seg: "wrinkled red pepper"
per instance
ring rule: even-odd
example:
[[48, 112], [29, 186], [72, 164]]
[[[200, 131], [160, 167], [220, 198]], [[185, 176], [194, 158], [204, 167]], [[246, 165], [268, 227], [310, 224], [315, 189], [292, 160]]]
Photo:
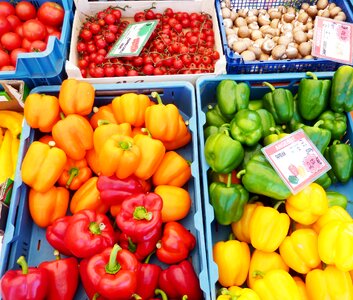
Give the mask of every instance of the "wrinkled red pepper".
[[156, 255], [160, 261], [169, 264], [174, 264], [182, 261], [186, 259], [194, 248], [196, 244], [196, 240], [192, 233], [185, 228], [184, 226], [177, 222], [172, 221], [166, 223], [164, 228], [163, 235], [161, 239], [157, 245]]
[[161, 211], [163, 204], [161, 197], [153, 192], [145, 194], [137, 194], [125, 200], [122, 204], [121, 210], [116, 217], [116, 222], [121, 231], [131, 238], [136, 243], [147, 241], [152, 239], [160, 233], [162, 222]]
[[46, 270], [32, 267], [28, 267], [28, 265], [24, 257], [22, 255], [16, 262], [21, 266], [21, 270], [10, 270], [5, 273], [1, 280], [1, 293], [2, 299], [7, 300], [19, 299], [34, 300], [41, 300], [46, 298], [48, 288], [47, 275], [48, 275]]
[[49, 244], [60, 253], [67, 256], [71, 256], [72, 254], [71, 252], [66, 246], [64, 239], [69, 222], [71, 218], [71, 216], [65, 216], [63, 217], [58, 219], [54, 221], [51, 225], [47, 227], [46, 232], [46, 238]]
[[78, 284], [79, 276], [78, 263], [77, 259], [73, 257], [65, 258], [61, 259], [58, 251], [55, 249], [54, 253], [56, 260], [43, 262], [39, 264], [38, 268], [47, 270], [48, 275], [46, 279], [49, 283], [47, 296], [46, 299], [51, 300], [73, 300]]
[[171, 266], [161, 272], [159, 282], [159, 288], [165, 292], [168, 295], [169, 299], [181, 299], [187, 297], [188, 300], [199, 300], [203, 298], [203, 294], [201, 290], [199, 280], [194, 269], [192, 265], [189, 261], [185, 260], [184, 261], [176, 265]]
[[109, 176], [99, 175], [97, 183], [97, 188], [100, 192], [100, 198], [102, 202], [108, 205], [117, 205], [122, 203], [126, 199], [136, 194], [143, 193], [145, 192], [145, 186], [143, 185], [141, 180], [134, 176], [130, 176], [124, 179], [120, 179], [115, 176]]
[[139, 263], [135, 256], [127, 250], [123, 249], [116, 243], [113, 248], [109, 247], [102, 252], [91, 257], [88, 261], [87, 269], [86, 269], [88, 278], [91, 283], [98, 294], [109, 299], [130, 299], [136, 291], [137, 287], [137, 274]]
[[90, 257], [98, 253], [102, 252], [105, 248], [110, 247], [114, 244], [115, 238], [114, 230], [108, 218], [105, 214], [98, 213], [93, 210], [82, 210], [72, 216], [66, 231], [64, 241], [66, 246], [75, 257], [84, 258]]

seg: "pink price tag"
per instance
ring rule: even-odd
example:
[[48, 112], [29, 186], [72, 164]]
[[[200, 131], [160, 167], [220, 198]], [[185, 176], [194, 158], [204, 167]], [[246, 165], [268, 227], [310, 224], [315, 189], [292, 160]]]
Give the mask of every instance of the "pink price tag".
[[294, 195], [306, 186], [331, 169], [331, 167], [321, 153], [302, 129], [298, 129], [298, 130], [271, 144], [261, 149], [268, 160], [278, 174]]

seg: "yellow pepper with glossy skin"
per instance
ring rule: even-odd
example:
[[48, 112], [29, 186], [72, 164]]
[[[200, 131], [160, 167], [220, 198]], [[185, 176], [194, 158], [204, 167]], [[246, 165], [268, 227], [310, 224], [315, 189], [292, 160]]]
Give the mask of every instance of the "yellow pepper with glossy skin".
[[14, 136], [18, 137], [22, 130], [22, 124], [24, 116], [21, 113], [13, 111], [7, 110], [0, 110], [0, 127], [4, 128], [9, 129], [13, 136]]
[[221, 241], [214, 244], [213, 249], [213, 258], [218, 267], [219, 278], [218, 280], [221, 285], [225, 287], [236, 286], [242, 285], [246, 280], [249, 268], [250, 258], [250, 250], [248, 244], [235, 240], [230, 240], [226, 241]]
[[253, 288], [254, 290], [259, 296], [261, 300], [302, 300], [300, 295], [299, 290], [293, 278], [289, 273], [285, 271], [280, 269], [275, 269], [277, 270], [272, 270], [265, 274], [263, 278], [256, 281]]
[[324, 270], [316, 269], [309, 272], [306, 277], [306, 286], [309, 297], [309, 299], [322, 300], [349, 300], [353, 299], [353, 290], [352, 281], [349, 272], [344, 272], [340, 270], [333, 266], [327, 266]]
[[14, 173], [14, 167], [12, 159], [12, 140], [15, 138], [10, 131], [11, 130], [6, 130], [4, 136], [2, 143], [0, 147], [0, 183], [4, 182], [9, 178], [13, 177]]
[[293, 276], [293, 280], [294, 279], [297, 286], [299, 290], [300, 295], [302, 300], [309, 300], [309, 297], [305, 283], [299, 276]]
[[321, 262], [318, 251], [318, 237], [316, 232], [312, 229], [301, 229], [294, 231], [291, 235], [286, 237], [280, 246], [279, 251], [285, 263], [292, 269], [297, 272], [301, 274], [307, 274], [311, 270], [319, 266]]
[[348, 222], [340, 221], [331, 221], [324, 226], [320, 231], [318, 238], [318, 250], [320, 258], [325, 264], [335, 265], [339, 270], [345, 271], [349, 271], [353, 270], [353, 221]]
[[312, 226], [313, 230], [314, 229], [318, 234], [322, 228], [328, 223], [332, 221], [345, 221], [349, 222], [353, 220], [349, 213], [343, 208], [339, 206], [333, 206], [328, 208], [327, 212], [318, 219]]
[[243, 288], [236, 286], [232, 286], [227, 289], [223, 287], [220, 291], [220, 295], [217, 298], [217, 300], [260, 300], [259, 296], [256, 293], [256, 292], [251, 289], [247, 288]]
[[287, 236], [290, 224], [290, 220], [289, 216], [285, 213], [280, 213], [274, 208], [271, 207], [257, 206], [251, 218], [249, 226], [250, 238], [252, 246], [257, 249], [267, 252], [272, 252], [276, 250], [285, 238]]
[[288, 197], [285, 204], [286, 211], [291, 218], [297, 222], [305, 225], [309, 225], [315, 223], [319, 218], [322, 215], [327, 211], [328, 207], [328, 202], [325, 191], [320, 185], [315, 183], [312, 183], [296, 194]]

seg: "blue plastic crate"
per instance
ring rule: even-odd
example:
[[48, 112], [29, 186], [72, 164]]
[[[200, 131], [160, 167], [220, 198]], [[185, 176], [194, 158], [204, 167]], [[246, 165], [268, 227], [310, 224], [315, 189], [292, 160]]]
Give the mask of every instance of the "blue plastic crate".
[[[293, 93], [297, 91], [299, 81], [306, 76], [304, 73], [282, 73], [280, 74], [263, 74], [227, 75], [215, 77], [206, 76], [198, 79], [196, 83], [196, 96], [198, 111], [198, 125], [199, 143], [202, 189], [202, 193], [204, 208], [205, 222], [206, 244], [207, 258], [209, 274], [211, 300], [216, 299], [216, 294], [220, 286], [217, 282], [218, 280], [218, 268], [213, 259], [212, 249], [214, 244], [219, 241], [228, 240], [231, 231], [231, 227], [218, 224], [214, 217], [214, 211], [212, 206], [209, 201], [208, 186], [209, 186], [207, 172], [209, 168], [204, 155], [204, 133], [203, 131], [206, 120], [205, 114], [208, 110], [207, 106], [216, 103], [216, 86], [224, 79], [230, 79], [239, 82], [247, 82], [251, 87], [251, 99], [260, 99], [264, 94], [268, 92], [268, 88], [262, 86], [262, 82], [266, 81], [272, 83], [276, 83], [276, 87], [280, 87], [289, 88]], [[341, 192], [353, 201], [353, 177], [347, 184], [334, 184], [328, 189]], [[349, 122], [345, 139], [353, 141], [353, 121], [351, 115], [347, 113]], [[334, 72], [317, 72], [318, 78], [332, 78]], [[351, 201], [347, 207], [348, 212], [353, 216], [353, 204]]]
[[[159, 92], [165, 104], [172, 103], [177, 105], [185, 120], [189, 120], [189, 128], [192, 134], [192, 142], [176, 151], [191, 162], [192, 177], [188, 183], [188, 190], [192, 199], [192, 207], [187, 217], [180, 221], [196, 237], [197, 245], [190, 255], [195, 270], [198, 275], [205, 299], [210, 299], [205, 243], [200, 186], [199, 170], [198, 147], [195, 92], [193, 86], [187, 82], [166, 82], [164, 83], [155, 83], [102, 85], [95, 85], [96, 91], [95, 106], [101, 106], [111, 102], [113, 98], [127, 92], [143, 93], [149, 95], [154, 91]], [[28, 186], [21, 181], [21, 162], [30, 144], [39, 137], [39, 132], [32, 129], [25, 122], [22, 130], [18, 165], [15, 180], [9, 215], [0, 260], [0, 277], [9, 269], [18, 268], [16, 261], [19, 256], [24, 255], [27, 259], [30, 266], [35, 266], [44, 260], [53, 260], [53, 249], [45, 239], [45, 230], [34, 224], [29, 213], [27, 197], [29, 190]], [[60, 86], [36, 87], [31, 93], [58, 94]], [[81, 285], [74, 299], [87, 299], [85, 293]], [[151, 262], [158, 262], [153, 256]]]
[[[226, 57], [227, 66], [226, 67], [227, 74], [267, 73], [300, 72], [312, 71], [313, 72], [323, 72], [336, 70], [341, 64], [336, 62], [320, 58], [309, 59], [281, 60], [259, 61], [244, 61], [241, 56], [237, 54], [228, 46], [221, 10], [221, 0], [215, 0], [216, 9], [223, 46], [224, 53]], [[281, 5], [298, 7], [305, 2], [312, 3], [317, 1], [309, 0], [310, 1], [302, 0], [250, 0], [246, 1], [238, 0], [231, 0], [231, 7], [237, 9], [252, 8], [265, 9]], [[347, 17], [346, 22], [353, 22], [353, 0], [334, 0], [329, 3], [333, 2], [342, 8]]]
[[[0, 80], [11, 79], [15, 79], [24, 80], [28, 86], [33, 87], [44, 85], [51, 85], [60, 84], [64, 78], [64, 64], [66, 60], [68, 52], [71, 35], [71, 31], [73, 16], [73, 0], [53, 0], [64, 8], [65, 12], [61, 33], [60, 40], [52, 36], [49, 37], [46, 50], [41, 52], [37, 52], [23, 53], [19, 54], [15, 71], [0, 71]], [[44, 0], [31, 0], [29, 1], [38, 8], [42, 4], [48, 1]], [[4, 0], [15, 5], [19, 0], [14, 1]]]

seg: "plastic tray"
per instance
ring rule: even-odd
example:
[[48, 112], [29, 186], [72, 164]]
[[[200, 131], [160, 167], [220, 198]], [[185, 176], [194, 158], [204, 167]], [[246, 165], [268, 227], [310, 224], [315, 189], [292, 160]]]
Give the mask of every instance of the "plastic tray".
[[[78, 56], [76, 48], [79, 32], [82, 24], [86, 19], [87, 15], [92, 15], [112, 5], [111, 1], [88, 2], [88, 0], [76, 0], [76, 10], [73, 23], [73, 30], [71, 40], [69, 59], [66, 63], [65, 69], [68, 77], [90, 82], [93, 83], [134, 83], [143, 82], [180, 81], [188, 81], [194, 83], [201, 74], [195, 74], [185, 75], [181, 74], [175, 75], [137, 76], [123, 77], [84, 78], [82, 76], [78, 64]], [[215, 41], [216, 49], [220, 55], [220, 59], [216, 62], [214, 74], [217, 75], [226, 73], [226, 60], [223, 51], [216, 13], [213, 1], [207, 0], [187, 1], [187, 6], [184, 1], [174, 1], [169, 1], [114, 1], [114, 5], [120, 7], [128, 6], [122, 13], [123, 18], [132, 18], [136, 12], [145, 10], [151, 8], [153, 3], [155, 7], [154, 11], [162, 13], [166, 8], [170, 7], [175, 11], [196, 12], [204, 12], [211, 15], [213, 22], [213, 28], [215, 35]]]
[[[73, 16], [73, 0], [53, 0], [62, 6], [65, 11], [60, 40], [52, 36], [49, 37], [47, 47], [45, 51], [40, 52], [22, 53], [18, 55], [17, 65], [15, 71], [0, 71], [0, 79], [19, 79], [23, 80], [31, 87], [43, 85], [51, 85], [60, 84], [65, 76], [64, 69], [64, 63], [66, 60], [71, 34], [71, 27]], [[42, 4], [48, 1], [45, 0], [30, 0], [37, 8]], [[7, 2], [16, 3], [20, 0], [13, 1], [5, 0]]]
[[[224, 54], [225, 54], [227, 64], [226, 69], [228, 74], [262, 73], [293, 72], [303, 72], [310, 71], [315, 72], [334, 71], [342, 64], [336, 62], [320, 58], [310, 59], [282, 60], [260, 61], [256, 61], [248, 62], [243, 60], [241, 56], [237, 54], [228, 46], [221, 11], [220, 0], [215, 0], [216, 9], [222, 41]], [[236, 0], [231, 0], [231, 7], [236, 9], [251, 8], [264, 8], [275, 7], [281, 5], [293, 5], [297, 7], [306, 2], [315, 2], [317, 1], [297, 0], [299, 1], [276, 0], [252, 0], [248, 1]], [[347, 16], [347, 22], [353, 22], [353, 0], [336, 0], [334, 1], [330, 1], [340, 6]]]
[[[209, 299], [209, 287], [206, 256], [200, 188], [197, 129], [195, 92], [193, 86], [187, 82], [166, 82], [164, 83], [142, 83], [138, 85], [125, 84], [115, 85], [97, 85], [95, 106], [100, 106], [111, 102], [113, 98], [126, 92], [144, 93], [148, 95], [153, 91], [158, 91], [161, 95], [164, 103], [175, 103], [180, 110], [185, 120], [189, 120], [189, 128], [192, 134], [192, 141], [186, 146], [177, 150], [184, 157], [191, 162], [192, 176], [188, 183], [188, 190], [192, 199], [192, 207], [187, 217], [180, 221], [184, 226], [194, 234], [197, 240], [197, 245], [190, 255], [195, 270], [198, 275], [205, 299]], [[21, 171], [19, 162], [16, 174], [12, 200], [0, 259], [0, 277], [9, 269], [19, 268], [15, 261], [20, 255], [24, 255], [27, 259], [30, 266], [35, 266], [44, 261], [53, 259], [53, 249], [45, 239], [45, 230], [34, 224], [29, 213], [27, 197], [29, 190], [28, 186], [21, 181]], [[38, 138], [39, 132], [33, 130], [25, 123], [22, 131], [19, 158], [21, 162], [31, 142]], [[34, 93], [58, 94], [60, 86], [38, 87], [31, 92]], [[88, 299], [81, 285], [74, 299]]]
[[[220, 286], [217, 282], [218, 280], [218, 268], [213, 259], [212, 250], [214, 243], [223, 240], [227, 240], [231, 231], [231, 226], [222, 226], [215, 221], [213, 208], [209, 201], [207, 171], [209, 167], [205, 159], [204, 152], [204, 137], [203, 128], [206, 121], [205, 113], [209, 104], [215, 104], [216, 88], [220, 81], [224, 79], [230, 79], [239, 82], [247, 82], [251, 87], [251, 99], [260, 99], [269, 89], [261, 85], [264, 80], [271, 83], [276, 83], [276, 87], [282, 87], [289, 88], [292, 92], [297, 92], [297, 85], [301, 78], [306, 76], [302, 73], [281, 73], [283, 74], [275, 74], [248, 75], [230, 75], [215, 77], [204, 77], [199, 79], [196, 84], [196, 93], [198, 112], [198, 131], [200, 142], [200, 159], [202, 186], [202, 193], [205, 212], [205, 224], [206, 242], [207, 258], [209, 273], [211, 299], [216, 299], [216, 293]], [[353, 177], [346, 185], [339, 184], [333, 185], [328, 190], [335, 190], [344, 194], [353, 201]], [[346, 114], [349, 120], [347, 130], [346, 139], [353, 140], [353, 123], [352, 114]], [[332, 78], [334, 72], [317, 72], [318, 78]], [[348, 212], [353, 216], [353, 205], [350, 201], [347, 208]]]

